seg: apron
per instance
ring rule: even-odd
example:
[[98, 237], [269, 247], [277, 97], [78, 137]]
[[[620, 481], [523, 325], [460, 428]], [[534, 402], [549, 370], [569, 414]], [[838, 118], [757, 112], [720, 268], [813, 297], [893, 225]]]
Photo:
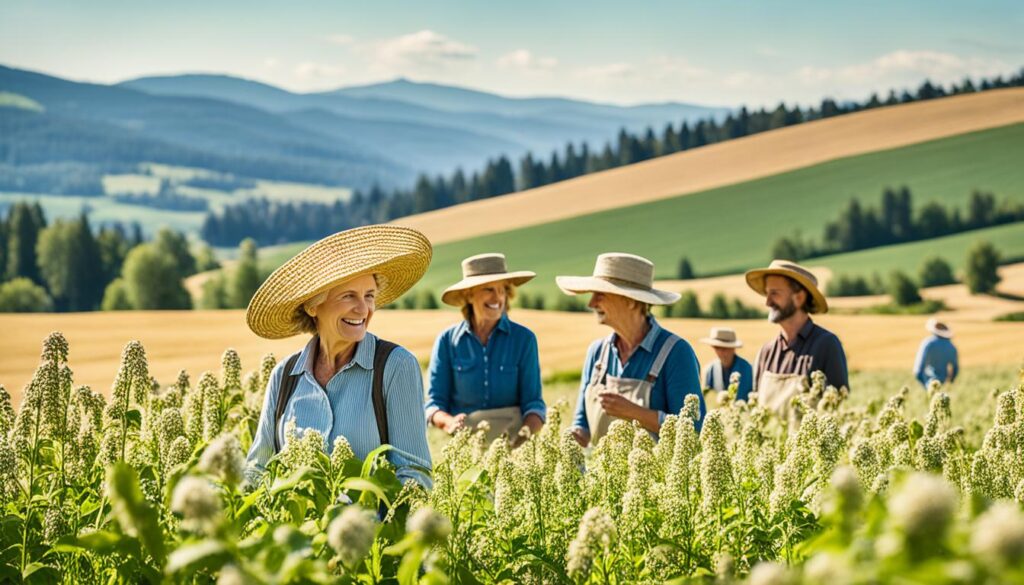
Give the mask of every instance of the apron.
[[520, 405], [500, 408], [478, 410], [467, 414], [463, 424], [469, 428], [474, 428], [480, 423], [485, 421], [489, 424], [489, 429], [486, 434], [486, 440], [489, 444], [506, 432], [510, 444], [515, 442], [523, 422]]
[[790, 420], [790, 422], [800, 422], [795, 418], [797, 414], [791, 407], [791, 399], [803, 392], [806, 376], [801, 374], [781, 374], [765, 371], [762, 375], [757, 388], [758, 396], [758, 404], [777, 413], [781, 418]]
[[651, 390], [672, 348], [680, 338], [675, 335], [670, 335], [663, 345], [645, 379], [633, 379], [607, 375], [608, 363], [613, 336], [608, 337], [602, 345], [600, 357], [592, 371], [589, 384], [585, 390], [585, 404], [588, 424], [591, 435], [591, 444], [596, 444], [598, 440], [606, 434], [611, 423], [615, 418], [605, 412], [601, 406], [599, 395], [605, 392], [614, 392], [645, 408], [649, 407]]

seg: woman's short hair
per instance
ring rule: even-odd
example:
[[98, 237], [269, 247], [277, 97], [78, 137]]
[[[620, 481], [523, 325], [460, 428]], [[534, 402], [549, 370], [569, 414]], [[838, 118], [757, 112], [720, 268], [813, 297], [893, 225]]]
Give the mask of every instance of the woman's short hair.
[[[462, 315], [466, 321], [471, 321], [474, 313], [472, 304], [469, 302], [468, 297], [470, 290], [463, 291], [463, 304], [461, 310]], [[506, 294], [506, 300], [504, 308], [504, 313], [508, 314], [509, 308], [509, 302], [515, 298], [516, 294], [516, 286], [509, 281], [505, 281], [504, 285]]]
[[[327, 289], [304, 301], [296, 310], [296, 314], [295, 319], [298, 323], [301, 331], [307, 333], [317, 333], [316, 319], [311, 314], [314, 310], [326, 301], [331, 289]], [[375, 274], [373, 276], [376, 284], [380, 287], [380, 278]]]

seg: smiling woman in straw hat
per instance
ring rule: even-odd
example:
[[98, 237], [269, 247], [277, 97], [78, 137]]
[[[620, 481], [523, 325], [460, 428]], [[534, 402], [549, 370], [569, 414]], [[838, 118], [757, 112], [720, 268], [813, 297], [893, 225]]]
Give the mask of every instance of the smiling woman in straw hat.
[[743, 343], [738, 338], [734, 329], [726, 327], [712, 327], [709, 336], [698, 340], [713, 348], [718, 358], [705, 367], [703, 375], [704, 388], [720, 391], [725, 391], [730, 383], [730, 377], [734, 374], [739, 375], [739, 383], [735, 399], [746, 401], [753, 386], [751, 364], [736, 353], [736, 349], [742, 347]]
[[789, 412], [790, 399], [802, 390], [803, 385], [813, 371], [823, 371], [827, 384], [839, 389], [849, 384], [845, 353], [837, 336], [812, 321], [810, 314], [826, 313], [828, 309], [827, 301], [818, 286], [817, 278], [807, 268], [787, 260], [773, 260], [768, 268], [747, 271], [745, 276], [747, 283], [753, 290], [766, 297], [765, 305], [769, 308], [768, 320], [779, 325], [782, 331], [775, 339], [765, 344], [759, 352], [755, 367], [754, 386], [760, 403], [781, 413]]
[[700, 420], [695, 422], [698, 431], [705, 412], [697, 359], [689, 343], [661, 327], [650, 313], [650, 306], [672, 304], [680, 298], [679, 294], [653, 288], [654, 265], [647, 259], [630, 254], [608, 253], [598, 256], [592, 276], [557, 276], [557, 285], [567, 294], [592, 293], [588, 306], [593, 310], [599, 323], [609, 326], [614, 333], [592, 343], [585, 359], [573, 428], [574, 437], [584, 447], [604, 436], [612, 419], [636, 420], [651, 433], [658, 433], [666, 414], [679, 414], [687, 394], [694, 394], [700, 402]]
[[428, 268], [432, 253], [430, 242], [416, 230], [379, 224], [340, 232], [314, 243], [277, 269], [261, 286], [249, 304], [246, 322], [257, 335], [274, 340], [302, 333], [314, 334], [304, 348], [276, 366], [269, 379], [254, 441], [247, 457], [246, 475], [251, 483], [258, 480], [270, 458], [286, 444], [285, 424], [294, 422], [298, 434], [312, 428], [323, 435], [329, 453], [338, 437], [346, 438], [359, 459], [382, 444], [393, 445], [387, 454], [400, 480], [413, 479], [428, 487], [431, 462], [422, 415], [423, 393], [419, 363], [408, 350], [380, 339], [367, 331], [376, 308], [392, 302], [417, 282]]
[[941, 384], [954, 381], [959, 372], [958, 357], [957, 349], [951, 340], [953, 333], [947, 324], [933, 317], [927, 321], [925, 328], [930, 334], [922, 343], [916, 356], [914, 366], [914, 375], [926, 389], [933, 380]]
[[435, 342], [429, 370], [429, 398], [425, 409], [426, 420], [451, 434], [464, 426], [473, 426], [487, 421], [489, 441], [504, 433], [515, 440], [521, 427], [526, 425], [533, 434], [539, 431], [545, 421], [546, 409], [542, 396], [537, 340], [533, 332], [508, 318], [508, 303], [514, 296], [516, 288], [534, 278], [536, 273], [526, 271], [508, 272], [505, 255], [490, 252], [467, 258], [462, 262], [463, 279], [444, 290], [443, 303], [461, 308], [464, 319], [442, 332]]

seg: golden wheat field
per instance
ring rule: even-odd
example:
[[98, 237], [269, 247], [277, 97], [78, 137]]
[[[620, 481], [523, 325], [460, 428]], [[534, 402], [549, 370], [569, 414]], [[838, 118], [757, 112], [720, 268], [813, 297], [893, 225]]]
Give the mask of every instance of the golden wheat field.
[[695, 149], [498, 198], [487, 199], [404, 218], [395, 222], [424, 231], [434, 244], [438, 244], [696, 192], [757, 179], [841, 158], [899, 147], [1024, 121], [1024, 88], [993, 91], [888, 107], [802, 124]]
[[[50, 331], [62, 330], [71, 345], [70, 363], [77, 384], [86, 384], [106, 394], [117, 370], [123, 345], [138, 338], [147, 350], [151, 374], [163, 383], [171, 383], [182, 368], [195, 379], [205, 370], [218, 371], [222, 353], [228, 346], [237, 349], [245, 368], [255, 368], [262, 355], [273, 352], [279, 359], [303, 346], [305, 337], [272, 341], [259, 338], [247, 329], [243, 310], [230, 311], [156, 311], [30, 315], [7, 314], [0, 317], [0, 355], [4, 356], [0, 371], [0, 383], [7, 387], [18, 405], [23, 385], [28, 382], [38, 363], [41, 342]], [[857, 370], [910, 369], [918, 345], [924, 336], [925, 316], [850, 315], [821, 315], [816, 321], [838, 334], [845, 346], [850, 367]], [[546, 375], [579, 369], [590, 341], [610, 332], [587, 313], [564, 313], [549, 311], [513, 310], [512, 318], [532, 329], [538, 336], [542, 371]], [[1024, 361], [1024, 323], [995, 323], [952, 311], [944, 317], [954, 328], [963, 366], [1016, 365]], [[461, 317], [453, 310], [434, 311], [378, 311], [369, 329], [378, 335], [406, 346], [426, 365], [436, 334]], [[712, 350], [698, 342], [712, 325], [721, 325], [721, 321], [690, 319], [662, 319], [661, 323], [692, 343], [702, 364], [714, 358]], [[763, 320], [729, 321], [746, 345], [739, 353], [752, 361], [759, 345], [778, 333], [778, 327]]]

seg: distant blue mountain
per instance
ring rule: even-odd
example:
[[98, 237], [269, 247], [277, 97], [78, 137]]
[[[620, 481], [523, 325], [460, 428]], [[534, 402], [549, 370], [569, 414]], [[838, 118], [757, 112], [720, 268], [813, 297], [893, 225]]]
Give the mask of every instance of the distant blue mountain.
[[[315, 109], [327, 111], [352, 120], [356, 119], [417, 124], [415, 134], [427, 127], [433, 129], [439, 143], [450, 149], [448, 159], [466, 160], [465, 167], [473, 160], [505, 154], [515, 157], [529, 150], [543, 157], [570, 142], [587, 142], [596, 147], [614, 138], [621, 127], [640, 132], [650, 125], [660, 131], [666, 123], [678, 124], [682, 121], [725, 116], [729, 109], [678, 103], [655, 104], [626, 107], [561, 98], [511, 98], [471, 89], [399, 79], [391, 82], [340, 89], [321, 93], [297, 94], [254, 81], [219, 75], [182, 75], [165, 77], [146, 77], [124, 82], [122, 86], [161, 95], [199, 96], [231, 101], [279, 113]], [[383, 133], [384, 127], [372, 127], [373, 133]], [[453, 129], [462, 133], [451, 136], [444, 134]], [[429, 167], [422, 170], [440, 171], [444, 168]]]

